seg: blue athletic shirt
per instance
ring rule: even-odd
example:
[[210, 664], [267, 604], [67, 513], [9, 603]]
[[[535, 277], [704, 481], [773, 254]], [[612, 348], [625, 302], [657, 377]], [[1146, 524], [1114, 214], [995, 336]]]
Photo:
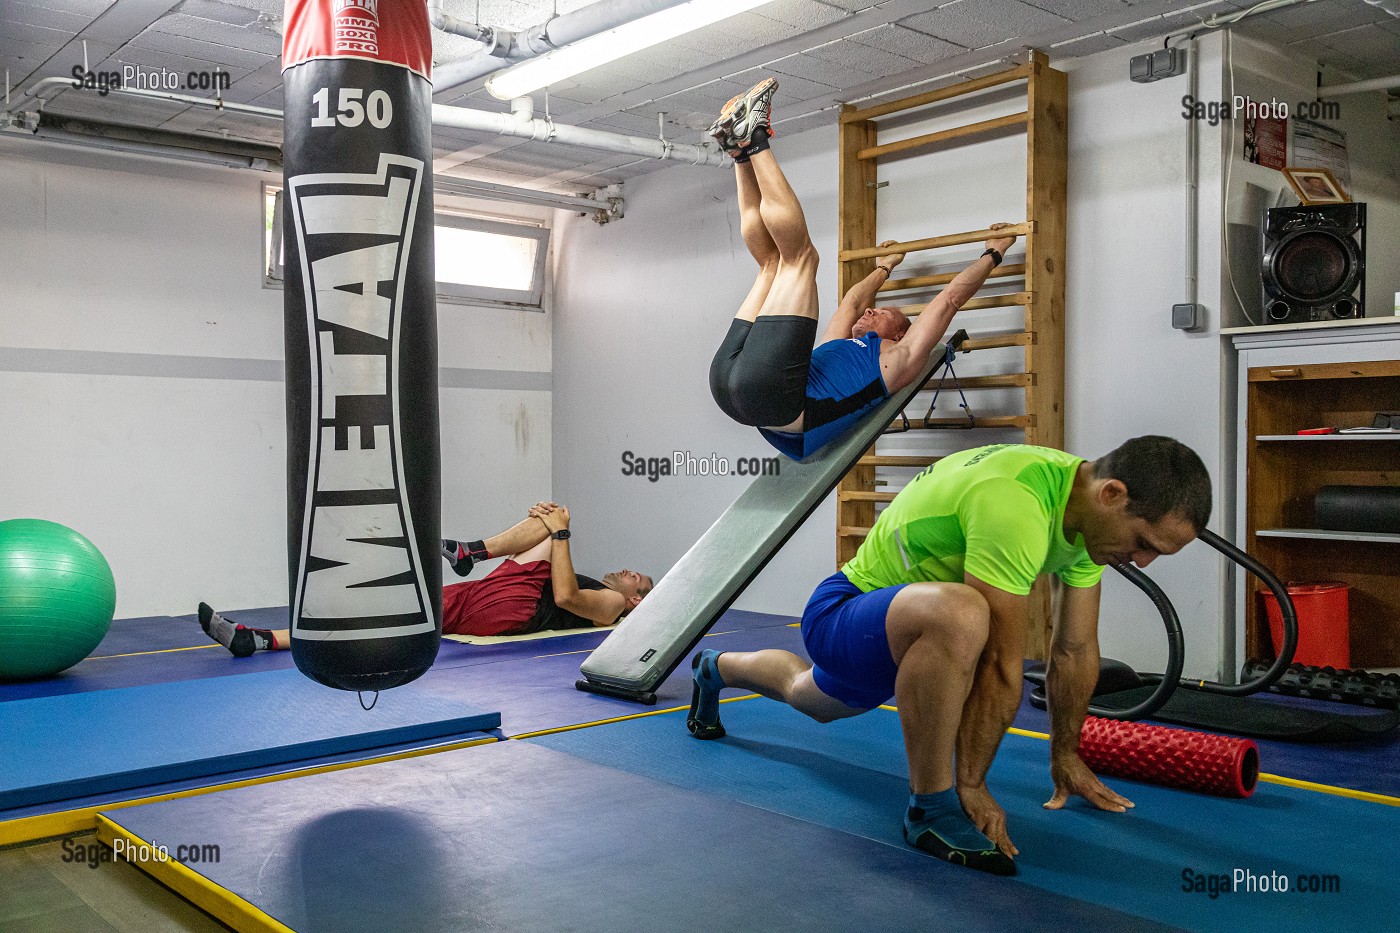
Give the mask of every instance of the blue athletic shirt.
[[782, 453], [795, 460], [806, 459], [843, 434], [873, 408], [889, 396], [880, 369], [881, 338], [869, 331], [864, 337], [826, 341], [812, 350], [804, 411], [804, 428], [801, 434], [759, 428], [760, 434]]

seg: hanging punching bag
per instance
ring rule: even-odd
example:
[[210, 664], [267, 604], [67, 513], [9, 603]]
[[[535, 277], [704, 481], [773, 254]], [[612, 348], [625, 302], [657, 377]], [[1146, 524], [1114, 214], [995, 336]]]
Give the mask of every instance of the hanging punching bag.
[[299, 670], [320, 683], [346, 690], [383, 690], [420, 677], [436, 657], [441, 621], [440, 497], [431, 156], [431, 34], [423, 0], [287, 0], [284, 24], [284, 287], [288, 456], [288, 517], [292, 653]]

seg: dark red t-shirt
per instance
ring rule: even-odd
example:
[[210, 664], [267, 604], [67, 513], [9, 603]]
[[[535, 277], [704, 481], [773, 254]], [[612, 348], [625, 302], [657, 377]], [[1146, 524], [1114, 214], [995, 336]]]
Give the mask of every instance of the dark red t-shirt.
[[[443, 592], [443, 634], [489, 636], [521, 634], [547, 629], [590, 628], [594, 624], [589, 620], [558, 608], [552, 600], [551, 562], [540, 560], [522, 564], [508, 558], [483, 579], [444, 586]], [[575, 574], [580, 589], [605, 589], [605, 584], [591, 578]]]

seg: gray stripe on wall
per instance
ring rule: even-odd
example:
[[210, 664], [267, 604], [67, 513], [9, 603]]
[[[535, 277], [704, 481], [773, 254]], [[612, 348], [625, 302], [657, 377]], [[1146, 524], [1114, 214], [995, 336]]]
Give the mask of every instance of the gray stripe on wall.
[[[91, 375], [240, 380], [281, 382], [283, 378], [283, 361], [243, 358], [205, 357], [81, 350], [0, 347], [0, 371]], [[552, 391], [552, 372], [456, 368], [439, 368], [439, 386], [443, 388], [542, 391]]]

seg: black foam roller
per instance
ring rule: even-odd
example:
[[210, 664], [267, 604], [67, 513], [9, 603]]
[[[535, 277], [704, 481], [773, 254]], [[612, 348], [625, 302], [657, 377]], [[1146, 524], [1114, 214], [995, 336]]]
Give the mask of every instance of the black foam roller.
[[1400, 487], [1386, 486], [1328, 485], [1320, 488], [1315, 497], [1316, 526], [1320, 529], [1369, 533], [1400, 534]]

